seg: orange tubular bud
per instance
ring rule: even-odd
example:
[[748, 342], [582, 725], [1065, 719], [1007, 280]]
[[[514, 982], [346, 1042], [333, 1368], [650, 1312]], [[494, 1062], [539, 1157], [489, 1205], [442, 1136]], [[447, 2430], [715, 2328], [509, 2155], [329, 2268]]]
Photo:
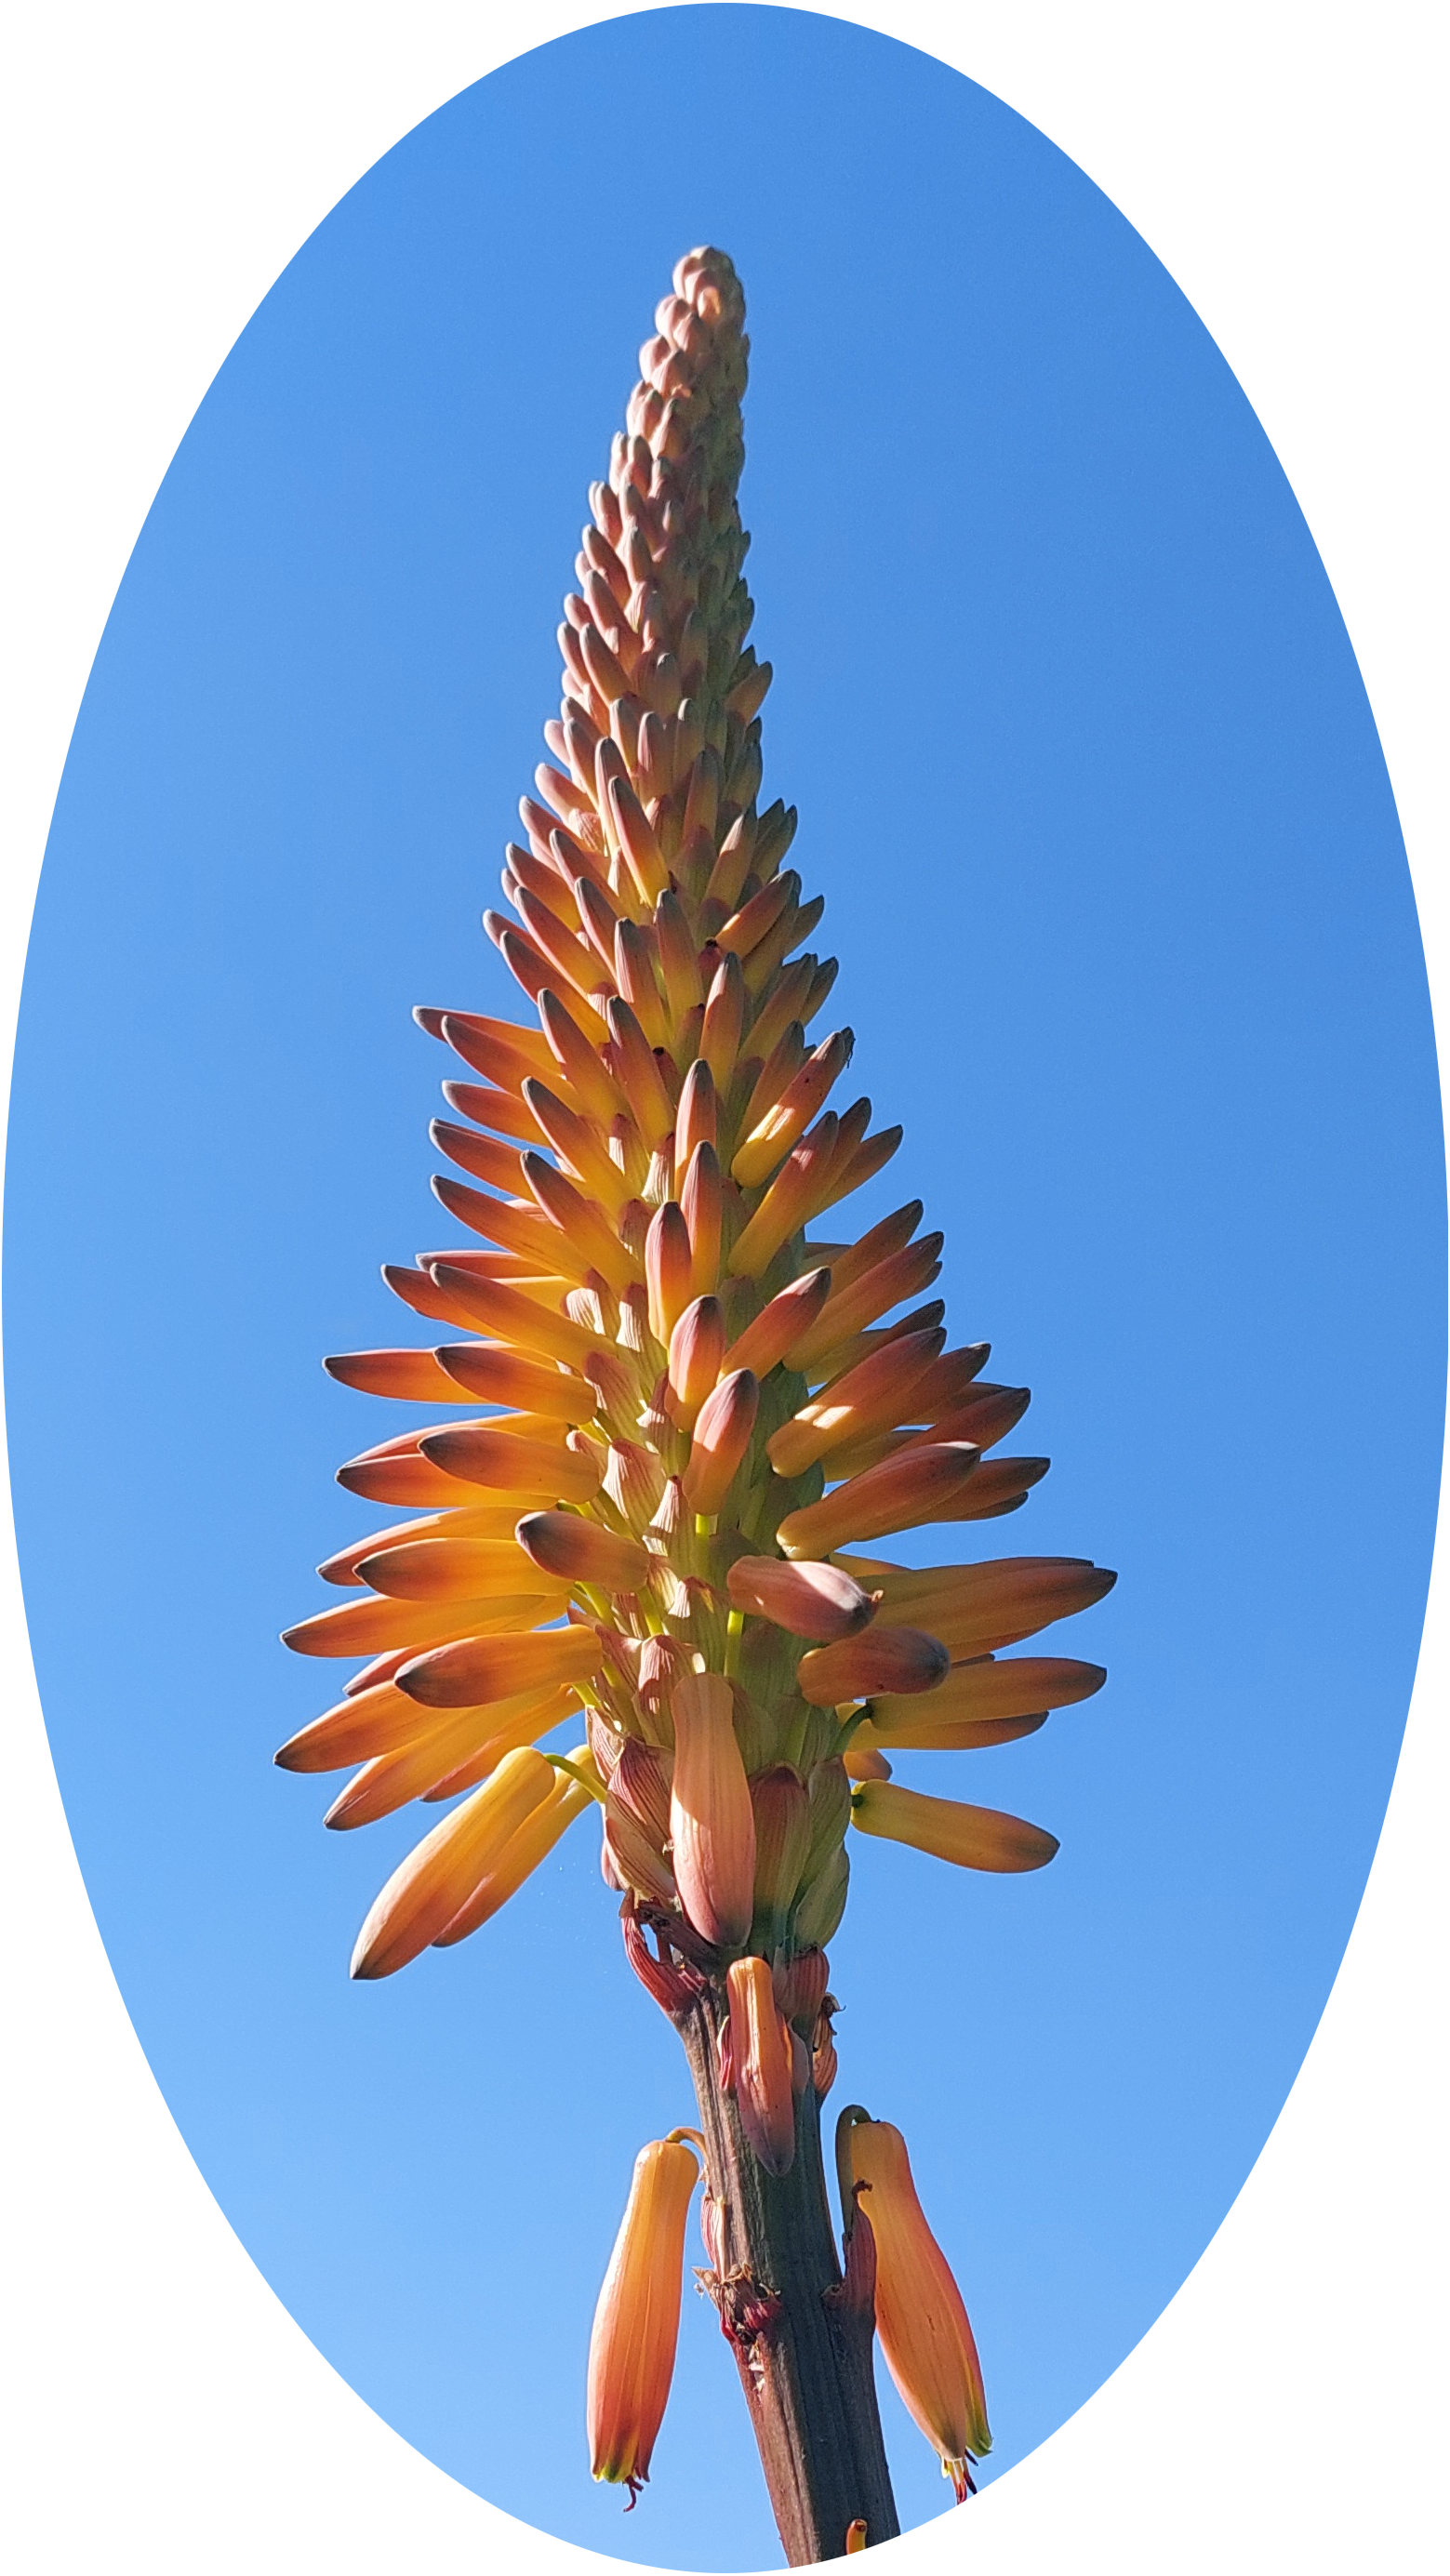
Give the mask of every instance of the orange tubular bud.
[[334, 1355], [324, 1359], [323, 1367], [338, 1382], [364, 1392], [432, 1405], [464, 1400], [433, 1352], [419, 1350], [390, 1349]]
[[852, 1821], [859, 1831], [903, 1843], [955, 1865], [995, 1873], [1021, 1873], [1047, 1865], [1060, 1847], [1056, 1837], [1018, 1818], [985, 1808], [925, 1796], [890, 1782], [868, 1781], [853, 1792]]
[[727, 1368], [746, 1367], [763, 1380], [820, 1312], [829, 1296], [831, 1272], [823, 1266], [798, 1279], [772, 1299], [742, 1332], [727, 1352], [723, 1365]]
[[972, 2488], [967, 2464], [991, 2449], [980, 2363], [966, 2310], [952, 2273], [920, 2207], [903, 2138], [892, 2124], [860, 2119], [848, 2130], [850, 2167], [854, 2180], [865, 2185], [861, 2207], [871, 2226], [876, 2252], [875, 2321], [890, 2372], [910, 2415], [937, 2452], [960, 2502]]
[[699, 1043], [699, 1056], [709, 1067], [718, 1094], [725, 1094], [738, 1057], [743, 1025], [745, 994], [743, 976], [738, 957], [725, 954], [715, 972], [705, 1004], [705, 1015]]
[[546, 1511], [521, 1518], [517, 1526], [518, 1547], [545, 1573], [564, 1582], [587, 1584], [612, 1593], [637, 1593], [649, 1582], [656, 1563], [637, 1541], [616, 1535], [570, 1512]]
[[544, 1083], [531, 1080], [524, 1086], [525, 1100], [545, 1137], [583, 1186], [615, 1216], [631, 1195], [624, 1174], [606, 1150], [593, 1125], [567, 1108]]
[[[773, 1435], [767, 1449], [777, 1475], [793, 1477], [840, 1445], [900, 1419], [918, 1384], [943, 1346], [943, 1327], [903, 1335], [882, 1346], [834, 1381]], [[941, 1436], [976, 1438], [964, 1430], [954, 1430]]]
[[596, 1392], [587, 1380], [573, 1372], [545, 1366], [501, 1345], [466, 1344], [444, 1346], [434, 1353], [446, 1375], [470, 1395], [484, 1401], [557, 1418], [574, 1427], [589, 1422], [596, 1408]]
[[587, 1042], [559, 998], [552, 991], [539, 994], [537, 1005], [547, 1045], [545, 1064], [527, 1068], [530, 1074], [556, 1089], [561, 1073], [575, 1096], [570, 1104], [605, 1127], [626, 1106], [624, 1095], [611, 1078], [596, 1050]]
[[808, 1703], [829, 1707], [885, 1690], [904, 1695], [934, 1691], [945, 1678], [949, 1664], [947, 1649], [933, 1636], [914, 1628], [875, 1625], [861, 1634], [812, 1651], [802, 1658], [798, 1671], [798, 1686]]
[[636, 1016], [627, 1003], [616, 999], [607, 1004], [607, 1014], [616, 1078], [642, 1137], [651, 1150], [673, 1131], [675, 1110], [658, 1064]]
[[[956, 1661], [979, 1656], [1023, 1639], [1056, 1620], [1077, 1613], [1101, 1600], [1117, 1581], [1114, 1573], [1081, 1559], [1024, 1557], [919, 1570], [902, 1568], [868, 1559], [848, 1560], [847, 1567], [863, 1584], [883, 1590], [886, 1615], [927, 1627], [947, 1645]], [[905, 1463], [893, 1459], [892, 1469]]]
[[691, 1430], [702, 1405], [718, 1381], [725, 1344], [724, 1310], [715, 1296], [699, 1296], [682, 1312], [670, 1335], [668, 1371], [674, 1414], [682, 1429]]
[[681, 1480], [685, 1499], [700, 1518], [718, 1514], [748, 1448], [758, 1408], [758, 1381], [749, 1370], [735, 1369], [706, 1400], [696, 1420], [690, 1458]]
[[829, 1299], [815, 1323], [791, 1354], [792, 1365], [807, 1370], [812, 1359], [831, 1350], [906, 1298], [916, 1295], [939, 1275], [943, 1235], [934, 1232], [884, 1259]]
[[604, 1658], [598, 1632], [591, 1626], [571, 1625], [563, 1628], [464, 1639], [419, 1656], [402, 1666], [396, 1677], [399, 1688], [418, 1702], [441, 1709], [479, 1706], [534, 1688], [541, 1691], [559, 1685], [576, 1685], [597, 1671]]
[[547, 1760], [531, 1748], [521, 1747], [507, 1753], [487, 1782], [431, 1831], [394, 1873], [371, 1908], [354, 1949], [351, 1972], [355, 1979], [372, 1980], [394, 1973], [436, 1940], [498, 1860], [513, 1834], [552, 1791], [555, 1775]]
[[744, 1189], [758, 1186], [779, 1163], [814, 1116], [850, 1058], [854, 1042], [851, 1031], [839, 1031], [821, 1044], [809, 1057], [774, 1106], [770, 1108], [737, 1151], [731, 1164], [732, 1176]]
[[678, 1682], [670, 1696], [676, 1748], [671, 1793], [671, 1834], [675, 1877], [684, 1911], [697, 1932], [718, 1947], [732, 1947], [746, 1939], [752, 1917], [755, 1862], [755, 1825], [750, 1793], [733, 1723], [734, 1699], [730, 1683], [718, 1674], [693, 1674]]
[[729, 1265], [732, 1275], [752, 1278], [761, 1276], [792, 1233], [807, 1221], [821, 1203], [818, 1195], [835, 1149], [837, 1123], [834, 1114], [828, 1111], [792, 1149], [731, 1251]]
[[626, 2484], [634, 2495], [646, 2479], [671, 2385], [679, 2323], [688, 2204], [700, 2171], [694, 2154], [678, 2135], [648, 2145], [636, 2159], [629, 2197], [595, 2313], [588, 2366], [587, 2423], [592, 2475], [597, 2480]]
[[930, 1734], [935, 1745], [944, 1731], [1036, 1720], [1049, 1710], [1074, 1704], [1094, 1695], [1107, 1680], [1104, 1667], [1064, 1658], [1023, 1657], [1000, 1663], [989, 1657], [954, 1665], [926, 1711], [917, 1710], [915, 1702], [888, 1695], [874, 1698], [870, 1714], [873, 1728], [880, 1741], [911, 1749], [920, 1730]]
[[730, 2043], [737, 2100], [742, 2127], [757, 2159], [767, 2172], [778, 2177], [789, 2171], [795, 2153], [795, 2102], [790, 2035], [775, 1998], [771, 1968], [764, 1958], [749, 1956], [733, 1961], [727, 1973]]
[[471, 1538], [446, 1535], [392, 1543], [357, 1559], [358, 1577], [376, 1591], [401, 1600], [427, 1602], [479, 1601], [536, 1590], [553, 1592], [554, 1582], [540, 1583], [537, 1571], [512, 1537]]
[[503, 1281], [483, 1276], [442, 1258], [431, 1264], [431, 1275], [464, 1320], [537, 1358], [541, 1354], [578, 1369], [598, 1351], [600, 1338]]
[[619, 1293], [632, 1284], [638, 1272], [600, 1204], [582, 1195], [566, 1177], [530, 1150], [520, 1157], [526, 1185], [548, 1220], [565, 1235], [574, 1253]]
[[681, 1186], [697, 1144], [707, 1144], [714, 1148], [717, 1138], [717, 1096], [708, 1065], [698, 1058], [686, 1072], [676, 1113], [674, 1140], [674, 1167], [677, 1186]]
[[[494, 1865], [458, 1913], [436, 1937], [434, 1946], [448, 1948], [465, 1939], [501, 1908], [551, 1852], [571, 1823], [593, 1803], [589, 1790], [566, 1774], [558, 1773], [549, 1796], [536, 1806], [510, 1837]], [[590, 1774], [595, 1769], [587, 1746], [575, 1746], [568, 1759]]]
[[705, 1001], [705, 992], [700, 970], [697, 946], [679, 898], [671, 889], [659, 896], [654, 923], [667, 1005], [673, 1019], [678, 1023]]
[[790, 1634], [826, 1644], [854, 1637], [871, 1622], [875, 1608], [874, 1598], [842, 1570], [825, 1563], [762, 1557], [736, 1559], [727, 1572], [727, 1590], [733, 1607], [767, 1618]]
[[719, 1164], [714, 1145], [702, 1140], [693, 1150], [683, 1183], [680, 1202], [690, 1240], [691, 1252], [691, 1285], [697, 1296], [712, 1292], [719, 1282], [722, 1223], [722, 1186]]
[[558, 1503], [587, 1501], [598, 1491], [603, 1478], [603, 1454], [578, 1434], [567, 1435], [580, 1445], [559, 1447], [539, 1440], [522, 1438], [482, 1424], [434, 1434], [421, 1444], [423, 1457], [447, 1474], [463, 1482], [535, 1496]]
[[852, 1541], [927, 1524], [959, 1495], [981, 1454], [969, 1443], [932, 1445], [885, 1461], [848, 1480], [818, 1502], [786, 1516], [776, 1534], [785, 1552], [791, 1557], [825, 1555]]
[[667, 1201], [651, 1218], [645, 1240], [644, 1265], [649, 1304], [649, 1327], [656, 1341], [668, 1348], [674, 1326], [691, 1297], [692, 1250], [687, 1224], [678, 1202]]

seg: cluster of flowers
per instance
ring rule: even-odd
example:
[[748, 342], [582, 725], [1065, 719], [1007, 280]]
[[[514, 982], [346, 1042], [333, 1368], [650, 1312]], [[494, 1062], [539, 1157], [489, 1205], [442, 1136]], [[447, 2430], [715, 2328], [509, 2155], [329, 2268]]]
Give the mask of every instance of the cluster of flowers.
[[[415, 1800], [454, 1802], [383, 1888], [358, 1937], [352, 1973], [374, 1979], [478, 1929], [592, 1805], [633, 1965], [670, 2012], [714, 1978], [725, 2001], [720, 2072], [767, 2172], [790, 2166], [798, 2093], [827, 2091], [835, 2070], [825, 1952], [847, 1901], [847, 1832], [888, 1837], [975, 1870], [1030, 1870], [1053, 1856], [1052, 1836], [998, 1811], [918, 1794], [890, 1778], [890, 1752], [1007, 1742], [1101, 1685], [1096, 1665], [997, 1653], [1100, 1598], [1113, 1579], [1084, 1560], [1028, 1556], [917, 1569], [851, 1552], [894, 1532], [1000, 1516], [1021, 1506], [1048, 1462], [990, 1455], [1023, 1414], [1027, 1391], [985, 1380], [986, 1344], [949, 1348], [935, 1282], [942, 1245], [915, 1200], [846, 1241], [807, 1232], [886, 1165], [901, 1131], [872, 1131], [870, 1102], [827, 1105], [853, 1051], [850, 1031], [808, 1037], [837, 971], [803, 946], [823, 911], [785, 864], [795, 813], [760, 805], [760, 713], [771, 670], [753, 656], [737, 497], [746, 352], [740, 286], [722, 253], [700, 250], [679, 264], [584, 538], [563, 626], [564, 700], [503, 873], [514, 920], [489, 912], [484, 924], [537, 1014], [529, 1027], [461, 1010], [417, 1014], [465, 1065], [431, 1134], [468, 1181], [437, 1179], [437, 1198], [480, 1242], [384, 1271], [403, 1303], [452, 1339], [329, 1360], [344, 1384], [413, 1402], [490, 1408], [390, 1438], [340, 1470], [351, 1492], [419, 1515], [353, 1544], [320, 1569], [354, 1597], [288, 1632], [300, 1652], [371, 1659], [277, 1760], [302, 1773], [359, 1765], [326, 1822], [352, 1828]], [[856, 2121], [851, 2182], [870, 2187], [883, 2341], [912, 2404], [959, 2482], [987, 2434], [966, 2315], [919, 2213], [896, 2131]], [[675, 2262], [695, 2160], [681, 2132], [643, 2154], [595, 2339], [595, 2473], [637, 2481], [647, 2467], [663, 2334], [647, 2353], [632, 2284]], [[905, 2355], [935, 2279], [956, 2393], [926, 2402]], [[538, 1748], [577, 1709], [584, 1735], [567, 1754]]]

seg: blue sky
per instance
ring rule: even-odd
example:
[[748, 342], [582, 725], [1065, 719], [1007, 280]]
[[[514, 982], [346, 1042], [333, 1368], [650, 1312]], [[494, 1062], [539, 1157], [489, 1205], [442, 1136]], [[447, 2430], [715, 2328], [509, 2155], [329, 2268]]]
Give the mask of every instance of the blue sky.
[[[918, 1757], [909, 1777], [1032, 1816], [1063, 1838], [1041, 1877], [980, 1882], [884, 1844], [864, 1845], [834, 1962], [843, 2094], [900, 2123], [979, 2331], [1002, 2472], [1076, 2407], [1145, 2329], [1202, 2249], [1263, 2142], [1320, 2013], [1373, 1851], [1408, 1699], [1433, 1531], [1442, 1381], [1444, 1194], [1429, 1011], [1407, 872], [1370, 712], [1321, 564], [1270, 449], [1213, 344], [1143, 243], [1072, 164], [984, 92], [888, 39], [784, 11], [700, 8], [614, 23], [535, 54], [455, 101], [368, 174], [279, 281], [202, 405], [139, 543], [98, 657], [63, 783], [28, 968], [7, 1176], [7, 1399], [27, 1601], [46, 1710], [80, 1858], [135, 2025], [201, 2167], [256, 2260], [327, 2355], [409, 2439], [496, 2502], [573, 2540], [678, 2568], [768, 2565], [778, 2555], [727, 2350], [692, 2298], [653, 2484], [631, 2519], [586, 2477], [581, 2396], [589, 2318], [638, 2145], [690, 2114], [678, 2045], [624, 1968], [587, 1828], [483, 1935], [378, 1987], [348, 1986], [351, 1937], [415, 1822], [324, 1836], [329, 1787], [274, 1773], [271, 1750], [331, 1694], [274, 1636], [324, 1597], [309, 1569], [370, 1521], [331, 1473], [394, 1416], [324, 1379], [320, 1353], [404, 1337], [376, 1266], [448, 1237], [426, 1185], [442, 1055], [410, 1023], [415, 1000], [514, 1007], [479, 922], [558, 687], [554, 632], [584, 509], [674, 258], [704, 238], [729, 248], [746, 283], [754, 350], [745, 499], [758, 648], [773, 661], [764, 792], [793, 800], [864, 1088], [908, 1133], [873, 1208], [919, 1194], [945, 1229], [953, 1338], [990, 1338], [1053, 1474], [982, 1550], [1086, 1553], [1121, 1569], [1117, 1592], [1051, 1643], [1109, 1663], [1109, 1690], [1020, 1745], [968, 1760]], [[942, 2509], [936, 2465], [886, 2387], [883, 2405], [904, 2520]]]

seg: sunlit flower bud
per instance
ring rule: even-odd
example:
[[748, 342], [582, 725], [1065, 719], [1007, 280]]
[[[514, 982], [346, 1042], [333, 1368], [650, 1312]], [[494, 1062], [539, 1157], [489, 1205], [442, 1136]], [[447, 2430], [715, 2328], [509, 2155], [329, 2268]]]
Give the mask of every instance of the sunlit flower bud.
[[[570, 1824], [593, 1803], [588, 1787], [560, 1771], [549, 1795], [527, 1816], [506, 1843], [494, 1866], [455, 1916], [435, 1938], [435, 1947], [451, 1947], [470, 1935], [502, 1908], [555, 1847]], [[573, 1748], [569, 1759], [588, 1776], [594, 1771], [587, 1745]]]
[[729, 1682], [717, 1674], [690, 1674], [676, 1684], [670, 1699], [676, 1740], [671, 1799], [671, 1833], [675, 1877], [685, 1914], [696, 1930], [717, 1947], [731, 1947], [745, 1940], [751, 1923], [755, 1868], [755, 1826], [750, 1791], [733, 1724], [734, 1697]]
[[735, 2090], [742, 2128], [760, 2164], [777, 2177], [789, 2170], [795, 2151], [795, 2101], [790, 2034], [774, 1998], [770, 1966], [763, 1958], [750, 1956], [733, 1961], [727, 1975], [730, 2012], [729, 2026]]
[[354, 1950], [351, 1973], [355, 1979], [373, 1980], [394, 1973], [438, 1938], [480, 1884], [498, 1864], [511, 1836], [552, 1792], [556, 1775], [545, 1757], [530, 1747], [508, 1752], [486, 1783], [435, 1826], [387, 1882], [366, 1918]]
[[998, 1873], [1014, 1873], [1037, 1869], [1049, 1863], [1059, 1849], [1057, 1838], [1017, 1817], [967, 1804], [925, 1796], [892, 1782], [868, 1781], [853, 1791], [852, 1822], [861, 1831], [903, 1843], [960, 1866]]
[[875, 1598], [840, 1569], [827, 1563], [764, 1557], [738, 1558], [727, 1571], [727, 1589], [733, 1606], [769, 1619], [792, 1635], [827, 1643], [852, 1637], [869, 1624], [875, 1612]]
[[697, 2160], [678, 2132], [646, 2147], [636, 2160], [628, 2202], [595, 2313], [589, 2358], [587, 2416], [592, 2473], [596, 2480], [627, 2484], [633, 2498], [645, 2480], [669, 2393], [677, 2341], [688, 2204], [700, 2171]]
[[715, 1147], [717, 1130], [717, 1095], [708, 1064], [697, 1058], [687, 1071], [681, 1089], [674, 1130], [674, 1172], [681, 1185], [697, 1145], [706, 1144]]
[[902, 2134], [889, 2123], [859, 2120], [849, 2130], [850, 2163], [856, 2180], [868, 2186], [862, 2200], [876, 2248], [876, 2326], [891, 2375], [910, 2414], [938, 2454], [961, 2502], [971, 2485], [967, 2463], [991, 2449], [980, 2365], [967, 2314], [951, 2270], [921, 2211]]
[[698, 1516], [718, 1514], [749, 1445], [758, 1406], [758, 1381], [749, 1370], [737, 1369], [720, 1383], [704, 1403], [696, 1420], [690, 1458], [681, 1481], [685, 1499]]
[[879, 1622], [860, 1634], [803, 1655], [798, 1671], [798, 1688], [812, 1705], [831, 1706], [866, 1697], [878, 1689], [905, 1696], [932, 1691], [944, 1680], [949, 1668], [949, 1650], [933, 1636], [916, 1628], [883, 1626]]
[[659, 1344], [668, 1347], [675, 1322], [691, 1299], [692, 1252], [687, 1224], [679, 1204], [669, 1199], [651, 1218], [645, 1242], [645, 1263], [650, 1331]]
[[760, 1379], [769, 1374], [822, 1309], [830, 1292], [831, 1271], [824, 1266], [802, 1276], [771, 1300], [730, 1346], [721, 1365], [728, 1369], [747, 1367]]
[[600, 1488], [604, 1460], [597, 1446], [573, 1432], [563, 1447], [539, 1439], [524, 1438], [491, 1425], [465, 1425], [429, 1435], [419, 1443], [422, 1456], [449, 1476], [471, 1484], [562, 1502], [587, 1502]]
[[653, 1564], [646, 1550], [635, 1541], [615, 1535], [573, 1513], [549, 1511], [526, 1516], [517, 1523], [517, 1542], [531, 1560], [545, 1572], [573, 1583], [584, 1583], [612, 1593], [637, 1593], [649, 1579]]
[[672, 1413], [682, 1429], [691, 1430], [701, 1407], [716, 1385], [725, 1347], [724, 1315], [719, 1299], [712, 1295], [698, 1297], [681, 1313], [670, 1336], [668, 1374], [673, 1400]]
[[795, 1146], [775, 1176], [730, 1252], [729, 1268], [736, 1277], [760, 1278], [789, 1236], [803, 1224], [825, 1203], [836, 1150], [838, 1123], [834, 1113], [827, 1111]]
[[787, 1764], [777, 1764], [756, 1774], [749, 1783], [755, 1823], [756, 1861], [754, 1880], [754, 1920], [757, 1937], [765, 1949], [772, 1952], [784, 1941], [787, 1918], [801, 1880], [810, 1845], [810, 1819], [807, 1792], [797, 1773]]

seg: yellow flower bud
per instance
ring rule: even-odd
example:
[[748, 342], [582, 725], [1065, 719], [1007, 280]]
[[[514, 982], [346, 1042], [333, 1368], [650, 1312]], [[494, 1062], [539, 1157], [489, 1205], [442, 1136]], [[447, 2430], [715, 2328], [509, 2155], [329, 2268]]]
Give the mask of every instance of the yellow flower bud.
[[596, 2308], [588, 2366], [587, 2425], [593, 2478], [628, 2485], [632, 2500], [646, 2478], [669, 2393], [677, 2343], [687, 2211], [700, 2167], [679, 2132], [646, 2146], [636, 2159], [628, 2201]]

